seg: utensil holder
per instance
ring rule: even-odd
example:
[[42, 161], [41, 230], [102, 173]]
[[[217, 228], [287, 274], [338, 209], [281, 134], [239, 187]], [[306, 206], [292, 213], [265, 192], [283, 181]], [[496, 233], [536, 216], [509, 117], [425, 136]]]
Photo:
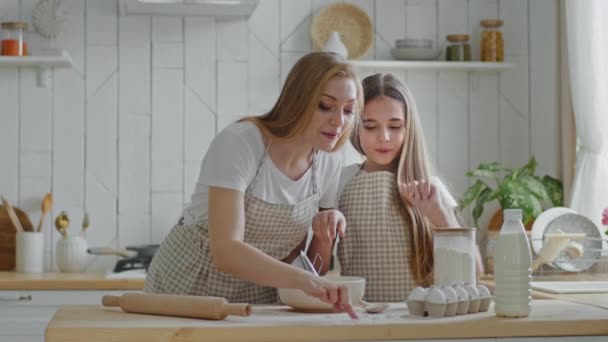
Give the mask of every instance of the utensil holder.
[[23, 273], [40, 273], [44, 271], [43, 259], [44, 247], [44, 235], [40, 232], [19, 232], [16, 236], [16, 247], [15, 251], [16, 255], [16, 272]]
[[88, 247], [87, 241], [81, 236], [74, 236], [70, 237], [63, 237], [57, 241], [56, 250], [56, 262], [60, 272], [71, 273], [83, 272], [86, 268], [88, 259], [88, 255], [87, 251]]

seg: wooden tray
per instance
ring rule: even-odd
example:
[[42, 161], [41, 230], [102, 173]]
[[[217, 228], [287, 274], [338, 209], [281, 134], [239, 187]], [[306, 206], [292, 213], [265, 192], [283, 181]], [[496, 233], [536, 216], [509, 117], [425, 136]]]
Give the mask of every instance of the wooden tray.
[[[3, 206], [0, 206], [0, 270], [13, 270], [15, 267], [15, 241], [16, 231], [9, 218]], [[21, 224], [25, 231], [33, 231], [33, 226], [26, 213], [19, 209], [20, 208], [13, 207]]]

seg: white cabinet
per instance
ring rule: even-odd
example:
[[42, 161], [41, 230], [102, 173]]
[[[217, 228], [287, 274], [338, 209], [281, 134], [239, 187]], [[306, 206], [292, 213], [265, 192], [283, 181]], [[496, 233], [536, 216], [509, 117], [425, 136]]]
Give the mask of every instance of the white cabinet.
[[21, 291], [7, 291], [0, 291], [0, 341], [31, 342], [35, 341], [38, 342], [44, 341], [44, 332], [48, 323], [59, 306], [66, 304], [100, 304], [102, 296], [107, 294], [120, 295], [127, 292], [139, 292], [137, 291], [101, 291], [97, 290], [81, 291], [66, 290], [46, 291], [33, 291], [29, 290]]

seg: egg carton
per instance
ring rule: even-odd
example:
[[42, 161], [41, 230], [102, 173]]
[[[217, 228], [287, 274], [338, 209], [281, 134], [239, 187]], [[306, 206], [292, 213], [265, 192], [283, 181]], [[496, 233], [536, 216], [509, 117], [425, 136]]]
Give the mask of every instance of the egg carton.
[[493, 297], [487, 287], [483, 285], [476, 286], [468, 284], [451, 284], [447, 285], [434, 286], [429, 288], [417, 287], [410, 294], [406, 302], [411, 315], [424, 317], [428, 316], [436, 318], [451, 317], [457, 315], [473, 314], [480, 312], [487, 312]]

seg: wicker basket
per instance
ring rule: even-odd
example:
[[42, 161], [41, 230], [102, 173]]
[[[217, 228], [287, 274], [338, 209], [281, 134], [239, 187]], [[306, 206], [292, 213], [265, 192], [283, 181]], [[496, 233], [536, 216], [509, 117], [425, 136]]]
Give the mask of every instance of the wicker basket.
[[348, 49], [348, 59], [355, 59], [365, 55], [372, 45], [374, 33], [370, 17], [361, 9], [357, 6], [350, 4], [332, 4], [321, 9], [315, 16], [312, 21], [311, 28], [311, 35], [313, 43], [317, 49], [322, 49], [332, 32], [338, 32], [342, 41]]

